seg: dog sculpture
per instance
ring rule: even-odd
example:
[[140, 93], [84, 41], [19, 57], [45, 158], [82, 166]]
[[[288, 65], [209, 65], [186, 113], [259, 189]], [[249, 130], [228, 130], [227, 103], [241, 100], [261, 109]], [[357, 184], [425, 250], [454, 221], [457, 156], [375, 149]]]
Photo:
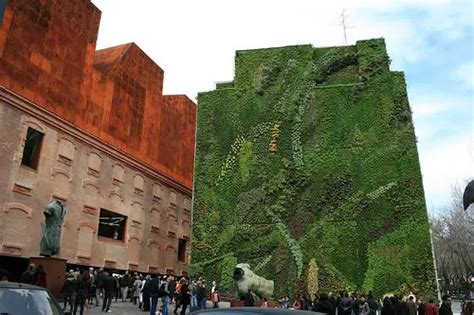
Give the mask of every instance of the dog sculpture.
[[234, 284], [240, 297], [243, 299], [250, 289], [261, 298], [269, 299], [272, 297], [274, 289], [274, 281], [265, 279], [253, 273], [253, 272], [250, 268], [249, 264], [241, 263], [237, 264], [233, 271], [233, 276]]

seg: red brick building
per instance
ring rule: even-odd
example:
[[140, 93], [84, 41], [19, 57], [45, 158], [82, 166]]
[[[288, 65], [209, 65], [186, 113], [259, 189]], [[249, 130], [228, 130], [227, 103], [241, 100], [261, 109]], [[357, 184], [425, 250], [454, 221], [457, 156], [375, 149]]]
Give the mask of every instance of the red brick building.
[[38, 256], [44, 207], [53, 199], [61, 200], [68, 209], [63, 228], [61, 257], [70, 263], [141, 271], [179, 274], [187, 270], [189, 245], [195, 140], [196, 105], [184, 95], [162, 95], [164, 71], [133, 43], [95, 51], [101, 12], [88, 0], [8, 0], [5, 8], [0, 7], [0, 257], [5, 261], [18, 257]]

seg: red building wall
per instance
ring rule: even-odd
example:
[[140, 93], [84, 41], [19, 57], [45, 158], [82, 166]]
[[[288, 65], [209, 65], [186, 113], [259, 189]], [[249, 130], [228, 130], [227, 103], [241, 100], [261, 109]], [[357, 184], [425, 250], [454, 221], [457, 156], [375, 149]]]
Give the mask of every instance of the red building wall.
[[3, 19], [0, 23], [0, 84], [79, 127], [148, 165], [188, 188], [192, 188], [196, 116], [196, 105], [184, 95], [162, 96], [163, 70], [148, 57], [139, 47], [133, 43], [95, 51], [101, 12], [88, 0], [9, 0]]

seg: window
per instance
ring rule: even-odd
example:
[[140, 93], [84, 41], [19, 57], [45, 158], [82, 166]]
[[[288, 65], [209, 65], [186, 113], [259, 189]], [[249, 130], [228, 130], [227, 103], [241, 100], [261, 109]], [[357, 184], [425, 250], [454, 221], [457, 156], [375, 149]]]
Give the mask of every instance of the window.
[[143, 195], [144, 185], [144, 178], [140, 175], [136, 174], [134, 178], [134, 185], [135, 189], [134, 193], [139, 195]]
[[123, 181], [125, 170], [121, 165], [117, 164], [116, 163], [113, 167], [113, 183], [115, 186], [122, 187], [123, 185]]
[[187, 261], [186, 260], [186, 245], [187, 241], [184, 239], [179, 239], [178, 244], [178, 261], [183, 262]]
[[34, 129], [29, 127], [27, 131], [22, 159], [21, 164], [32, 168], [36, 170], [38, 166], [39, 159], [41, 147], [44, 134]]
[[105, 209], [100, 209], [100, 216], [99, 221], [98, 236], [122, 241], [124, 240], [127, 217], [113, 212]]
[[58, 155], [58, 160], [59, 162], [64, 164], [67, 166], [71, 166], [73, 161], [76, 148], [75, 147], [74, 143], [70, 140], [65, 138], [61, 138], [60, 140], [59, 138]]

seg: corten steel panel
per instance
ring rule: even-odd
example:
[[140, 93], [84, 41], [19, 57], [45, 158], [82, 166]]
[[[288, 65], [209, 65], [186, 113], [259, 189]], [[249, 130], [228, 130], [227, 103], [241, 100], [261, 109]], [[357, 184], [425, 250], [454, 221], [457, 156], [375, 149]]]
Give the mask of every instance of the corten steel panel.
[[139, 47], [132, 43], [95, 51], [96, 42], [101, 12], [88, 0], [13, 0], [8, 2], [0, 28], [0, 84], [65, 119], [89, 133], [102, 139], [188, 188], [192, 188], [196, 107], [194, 103], [184, 96], [163, 97], [162, 93], [163, 81], [163, 70], [150, 59]]

